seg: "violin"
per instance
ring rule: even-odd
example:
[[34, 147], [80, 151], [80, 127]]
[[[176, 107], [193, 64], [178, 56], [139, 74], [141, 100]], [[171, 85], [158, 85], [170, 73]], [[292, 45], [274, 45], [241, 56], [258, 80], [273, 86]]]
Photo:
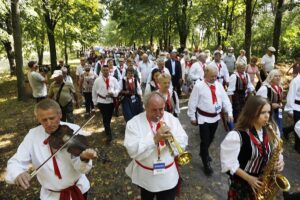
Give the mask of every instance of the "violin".
[[59, 149], [64, 145], [66, 146], [64, 146], [70, 154], [77, 157], [81, 154], [81, 152], [89, 148], [88, 140], [87, 140], [85, 136], [77, 134], [78, 135], [74, 135], [74, 130], [69, 127], [70, 126], [64, 125], [60, 125], [58, 129], [53, 133], [50, 135], [48, 139], [50, 147], [54, 149]]

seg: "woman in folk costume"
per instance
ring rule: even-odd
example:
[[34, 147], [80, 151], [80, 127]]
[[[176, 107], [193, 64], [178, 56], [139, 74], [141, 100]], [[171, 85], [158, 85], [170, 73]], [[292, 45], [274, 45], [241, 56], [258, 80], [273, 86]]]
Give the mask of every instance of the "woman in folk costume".
[[158, 77], [159, 77], [161, 73], [159, 69], [158, 68], [154, 68], [151, 73], [151, 78], [150, 82], [147, 83], [145, 90], [144, 96], [145, 96], [150, 93], [159, 89]]
[[[256, 199], [255, 196], [262, 193], [263, 181], [259, 177], [266, 175], [265, 173], [270, 170], [272, 171], [279, 172], [283, 170], [284, 164], [283, 158], [281, 151], [277, 151], [279, 134], [277, 130], [277, 127], [272, 118], [272, 110], [271, 105], [266, 98], [259, 96], [250, 96], [247, 101], [238, 119], [235, 130], [229, 132], [221, 144], [221, 151], [220, 155], [222, 172], [230, 174], [230, 184], [228, 194], [228, 200], [252, 200]], [[269, 163], [270, 159], [275, 162]], [[274, 164], [270, 167], [270, 163]], [[275, 160], [274, 157], [275, 153], [276, 155]], [[267, 126], [268, 123], [271, 126]]]
[[178, 95], [177, 94], [175, 90], [170, 89], [171, 77], [170, 75], [166, 74], [162, 74], [158, 77], [159, 87], [160, 85], [158, 92], [164, 96], [166, 102], [165, 103], [165, 111], [166, 111], [172, 114], [177, 118], [180, 112]]
[[246, 97], [250, 94], [249, 93], [254, 91], [254, 87], [251, 82], [250, 80], [250, 76], [245, 72], [246, 64], [244, 63], [236, 63], [236, 72], [233, 73], [230, 77], [229, 82], [229, 86], [227, 92], [228, 96], [230, 97], [233, 109], [233, 112], [234, 122], [236, 122], [239, 114], [241, 111], [246, 101]]
[[271, 104], [273, 111], [273, 117], [279, 129], [281, 135], [283, 134], [282, 125], [282, 111], [283, 107], [282, 100], [282, 91], [283, 91], [280, 83], [281, 81], [281, 74], [279, 70], [275, 69], [271, 71], [270, 72], [266, 79], [263, 83], [263, 84], [257, 92], [257, 95], [259, 95], [263, 97], [268, 99], [271, 103]]
[[126, 77], [123, 78], [120, 86], [121, 90], [120, 94], [124, 97], [121, 102], [122, 102], [123, 115], [126, 122], [127, 122], [132, 118], [140, 113], [144, 111], [141, 99], [142, 92], [139, 81], [134, 77], [134, 69], [132, 66], [127, 68], [126, 73]]

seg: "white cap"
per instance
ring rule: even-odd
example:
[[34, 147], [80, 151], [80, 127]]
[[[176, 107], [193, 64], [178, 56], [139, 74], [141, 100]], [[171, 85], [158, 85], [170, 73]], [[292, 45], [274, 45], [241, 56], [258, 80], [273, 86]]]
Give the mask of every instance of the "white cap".
[[196, 56], [192, 56], [191, 59], [192, 60], [197, 60]]
[[268, 50], [272, 52], [276, 52], [276, 49], [274, 47], [270, 46], [269, 48], [268, 46]]
[[219, 50], [215, 50], [214, 53], [214, 55], [218, 54], [222, 54], [221, 53]]
[[173, 49], [171, 53], [177, 53], [177, 50], [175, 49]]
[[233, 50], [234, 48], [232, 46], [227, 49]]
[[63, 75], [61, 70], [55, 70], [52, 75], [50, 79], [54, 79], [55, 78]]

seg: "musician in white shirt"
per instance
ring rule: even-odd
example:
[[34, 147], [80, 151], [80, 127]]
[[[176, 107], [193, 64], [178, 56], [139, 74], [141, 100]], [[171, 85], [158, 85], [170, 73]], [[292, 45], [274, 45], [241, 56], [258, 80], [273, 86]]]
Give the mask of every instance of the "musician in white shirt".
[[[125, 146], [130, 157], [133, 159], [126, 169], [126, 174], [131, 178], [133, 183], [137, 185], [141, 188], [141, 199], [153, 199], [155, 195], [158, 200], [174, 200], [179, 178], [179, 174], [175, 162], [174, 156], [171, 155], [165, 143], [166, 138], [174, 137], [184, 150], [188, 143], [188, 137], [185, 132], [178, 119], [176, 118], [170, 113], [164, 111], [165, 101], [163, 96], [157, 92], [153, 92], [146, 97], [144, 102], [146, 111], [136, 116], [127, 122], [125, 134], [124, 146]], [[165, 166], [160, 170], [155, 166]], [[179, 153], [174, 150], [175, 154]], [[162, 125], [163, 122], [166, 126]]]
[[[48, 138], [62, 125], [66, 125], [74, 131], [77, 131], [80, 127], [74, 124], [59, 121], [62, 115], [59, 104], [53, 100], [49, 99], [45, 99], [36, 104], [34, 112], [40, 125], [30, 130], [20, 145], [17, 151], [12, 158], [9, 159], [7, 166], [6, 182], [10, 184], [16, 184], [20, 189], [25, 190], [30, 188], [30, 184], [31, 176], [28, 172], [29, 164], [32, 164], [35, 169], [36, 169], [57, 150], [50, 146]], [[74, 195], [78, 196], [82, 196], [86, 198], [87, 192], [90, 188], [90, 184], [87, 178], [84, 174], [90, 170], [92, 166], [92, 161], [89, 159], [94, 159], [97, 155], [95, 151], [91, 149], [84, 150], [78, 157], [71, 155], [65, 148], [59, 152], [50, 160], [43, 165], [37, 173], [37, 178], [42, 187], [40, 193], [40, 199], [45, 200], [59, 200], [61, 195], [66, 198]], [[79, 134], [84, 134], [80, 129]]]
[[191, 122], [195, 126], [199, 124], [200, 136], [201, 140], [200, 147], [200, 154], [204, 167], [204, 173], [209, 176], [214, 172], [210, 164], [211, 160], [208, 149], [213, 140], [218, 124], [220, 118], [220, 114], [223, 107], [228, 114], [228, 122], [233, 122], [232, 107], [229, 98], [226, 93], [222, 85], [217, 81], [218, 68], [209, 65], [205, 69], [205, 75], [203, 81], [198, 81], [193, 88], [188, 104], [188, 111], [187, 113], [190, 118]]
[[[290, 116], [293, 116], [295, 125], [300, 119], [300, 71], [298, 71], [298, 75], [292, 80], [289, 86], [289, 90], [287, 96], [287, 102], [284, 109]], [[297, 137], [299, 136], [295, 134], [295, 149], [299, 154], [300, 152], [300, 137]]]
[[110, 124], [114, 109], [114, 102], [113, 98], [118, 96], [120, 90], [120, 86], [117, 80], [112, 76], [110, 76], [110, 73], [108, 65], [104, 65], [101, 69], [101, 74], [95, 81], [92, 90], [92, 96], [94, 105], [97, 105], [101, 112], [105, 131], [107, 138], [106, 142], [109, 143], [112, 141], [112, 136]]

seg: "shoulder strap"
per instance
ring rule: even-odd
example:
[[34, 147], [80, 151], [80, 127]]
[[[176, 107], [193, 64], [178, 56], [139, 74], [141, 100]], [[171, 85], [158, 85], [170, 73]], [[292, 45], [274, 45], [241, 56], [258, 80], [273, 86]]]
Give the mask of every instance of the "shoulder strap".
[[267, 88], [267, 96], [270, 101], [271, 99], [271, 88], [266, 86]]
[[60, 95], [63, 87], [65, 83], [63, 82], [60, 87], [56, 96], [56, 101], [59, 102]]

